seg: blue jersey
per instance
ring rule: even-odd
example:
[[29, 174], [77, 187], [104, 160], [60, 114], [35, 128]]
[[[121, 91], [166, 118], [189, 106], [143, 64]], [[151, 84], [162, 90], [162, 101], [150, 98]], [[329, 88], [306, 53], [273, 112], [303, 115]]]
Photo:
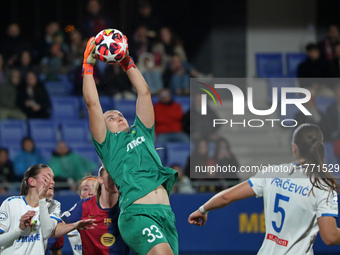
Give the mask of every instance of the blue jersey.
[[118, 227], [118, 218], [120, 211], [118, 203], [112, 208], [108, 209], [102, 209], [96, 201], [96, 196], [82, 200], [77, 203], [68, 211], [63, 214], [62, 219], [67, 223], [72, 223], [86, 219], [95, 219], [95, 223], [97, 224], [94, 229], [88, 230], [79, 230], [81, 236], [83, 253], [85, 255], [90, 255], [94, 254], [103, 255], [126, 255], [130, 254], [130, 250], [121, 237]]

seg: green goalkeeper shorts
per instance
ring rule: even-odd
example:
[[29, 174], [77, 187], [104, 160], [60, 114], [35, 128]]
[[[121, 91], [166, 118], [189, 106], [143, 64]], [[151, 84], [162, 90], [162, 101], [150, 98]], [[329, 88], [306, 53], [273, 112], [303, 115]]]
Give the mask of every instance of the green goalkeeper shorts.
[[170, 205], [154, 204], [132, 204], [120, 213], [118, 225], [121, 235], [126, 243], [135, 254], [141, 255], [145, 255], [156, 245], [162, 243], [168, 243], [173, 251], [174, 255], [178, 255], [178, 237], [175, 225], [175, 216], [171, 209]]

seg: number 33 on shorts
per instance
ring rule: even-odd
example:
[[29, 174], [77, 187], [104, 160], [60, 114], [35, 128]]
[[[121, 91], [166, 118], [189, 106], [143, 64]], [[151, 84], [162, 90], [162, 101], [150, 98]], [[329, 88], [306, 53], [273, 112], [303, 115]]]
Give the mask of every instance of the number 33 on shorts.
[[150, 243], [154, 242], [156, 239], [157, 238], [163, 238], [163, 234], [159, 231], [158, 227], [154, 225], [151, 225], [150, 228], [144, 228], [142, 232], [143, 236], [145, 236], [150, 237], [146, 240]]

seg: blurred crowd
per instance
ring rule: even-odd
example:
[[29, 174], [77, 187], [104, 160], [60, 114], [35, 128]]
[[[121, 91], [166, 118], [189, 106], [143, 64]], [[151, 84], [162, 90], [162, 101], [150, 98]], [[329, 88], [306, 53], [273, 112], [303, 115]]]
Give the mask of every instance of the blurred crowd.
[[[207, 126], [208, 120], [203, 122], [199, 111], [200, 99], [197, 95], [192, 102], [188, 111], [184, 111], [175, 98], [189, 96], [190, 78], [205, 77], [209, 76], [199, 72], [189, 61], [182, 40], [171, 27], [164, 26], [162, 20], [154, 15], [151, 3], [146, 0], [140, 0], [138, 4], [138, 12], [131, 31], [121, 31], [128, 36], [129, 51], [149, 86], [152, 94], [157, 99], [154, 105], [155, 113], [155, 123], [156, 143], [162, 146], [174, 142], [188, 144], [190, 134], [193, 150], [186, 164], [173, 164], [172, 167], [179, 172], [179, 180], [174, 192], [188, 193], [201, 192], [215, 192], [226, 188], [230, 183], [220, 176], [202, 178], [199, 185], [195, 185], [195, 181], [188, 178], [191, 169], [190, 159], [207, 166], [219, 164], [239, 167], [238, 161], [226, 137], [220, 137]], [[21, 32], [20, 24], [13, 22], [8, 25], [5, 37], [0, 42], [0, 120], [11, 120], [50, 119], [52, 110], [51, 99], [54, 95], [47, 89], [46, 84], [72, 84], [67, 96], [82, 95], [82, 81], [81, 70], [84, 51], [88, 38], [107, 28], [117, 28], [116, 23], [102, 8], [99, 0], [87, 0], [86, 5], [86, 13], [79, 23], [62, 27], [57, 21], [50, 21], [36, 44], [25, 39]], [[327, 82], [327, 77], [340, 78], [340, 39], [338, 26], [331, 25], [326, 36], [322, 41], [311, 43], [306, 46], [307, 58], [298, 65], [297, 76], [300, 80], [300, 86], [310, 89], [313, 95], [312, 100], [304, 105], [312, 112], [312, 116], [295, 116], [299, 124], [307, 122], [318, 124], [324, 131], [325, 141], [334, 144], [334, 154], [340, 159], [340, 85], [334, 80]], [[87, 173], [96, 171], [98, 162], [94, 162], [72, 151], [67, 143], [59, 141], [49, 160], [44, 159], [35, 146], [32, 137], [23, 137], [21, 144], [21, 150], [17, 155], [10, 157], [8, 148], [0, 147], [0, 181], [1, 185], [0, 194], [5, 192], [11, 187], [8, 183], [21, 180], [24, 172], [28, 166], [38, 163], [48, 163], [54, 171], [57, 180], [68, 182], [71, 186]], [[119, 63], [108, 65], [98, 61], [93, 72], [100, 96], [107, 96], [117, 99], [135, 100], [136, 96], [134, 91]], [[326, 110], [320, 111], [314, 99], [318, 96], [326, 97], [330, 103]], [[239, 177], [235, 174], [227, 177], [228, 180], [239, 181]], [[209, 118], [215, 118], [216, 114], [210, 109]], [[201, 183], [207, 181], [206, 185]]]
[[[43, 34], [33, 43], [24, 37], [19, 23], [13, 22], [8, 24], [5, 36], [0, 42], [0, 121], [11, 120], [51, 119], [53, 107], [51, 100], [55, 95], [49, 86], [62, 86], [68, 83], [71, 87], [65, 92], [65, 96], [73, 96], [82, 95], [82, 78], [81, 73], [84, 49], [89, 38], [106, 28], [117, 28], [117, 20], [113, 20], [103, 9], [99, 0], [87, 0], [86, 5], [86, 12], [78, 23], [62, 27], [60, 23], [52, 20], [46, 24]], [[156, 143], [164, 146], [167, 142], [189, 143], [189, 121], [183, 126], [184, 115], [189, 113], [183, 112], [181, 104], [175, 101], [173, 96], [189, 96], [189, 89], [190, 77], [200, 77], [204, 76], [193, 67], [188, 60], [186, 52], [181, 40], [171, 27], [164, 26], [162, 21], [154, 15], [151, 3], [146, 0], [140, 0], [137, 5], [138, 11], [131, 31], [121, 31], [128, 36], [129, 51], [145, 79], [149, 85], [152, 95], [158, 99], [155, 105], [156, 125]], [[38, 163], [45, 163], [50, 165], [54, 171], [57, 181], [68, 183], [72, 188], [76, 189], [75, 185], [86, 173], [92, 173], [97, 170], [98, 163], [72, 151], [71, 146], [64, 141], [59, 141], [49, 158], [46, 159], [31, 137], [22, 137], [20, 151], [13, 155], [9, 155], [10, 149], [0, 145], [0, 181], [1, 185], [0, 194], [11, 189], [11, 182], [21, 181], [24, 173], [28, 166]], [[136, 95], [129, 81], [119, 64], [108, 65], [98, 61], [95, 67], [94, 75], [100, 96], [108, 96], [114, 99], [121, 99], [134, 100]], [[180, 173], [183, 167], [180, 163], [177, 168]], [[189, 180], [181, 176], [180, 180]]]

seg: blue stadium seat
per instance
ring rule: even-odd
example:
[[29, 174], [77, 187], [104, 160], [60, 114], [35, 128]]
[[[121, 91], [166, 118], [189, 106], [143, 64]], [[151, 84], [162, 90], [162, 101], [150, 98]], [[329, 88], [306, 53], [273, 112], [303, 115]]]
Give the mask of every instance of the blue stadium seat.
[[82, 156], [95, 162], [98, 163], [98, 166], [101, 165], [101, 161], [95, 150], [94, 146], [91, 144], [86, 146], [84, 145], [74, 145], [70, 144], [70, 148], [71, 148], [73, 152], [77, 153]]
[[171, 166], [173, 164], [178, 164], [183, 168], [184, 168], [187, 162], [188, 158], [190, 154], [190, 143], [168, 143], [166, 146], [166, 164], [167, 166]]
[[58, 123], [52, 120], [29, 120], [29, 123], [30, 135], [33, 139], [35, 142], [37, 147], [44, 146], [56, 146], [56, 144], [60, 135], [58, 127]]
[[107, 112], [106, 111], [115, 109], [114, 102], [112, 98], [113, 97], [105, 96], [100, 96], [100, 99], [99, 97], [100, 102], [103, 112]]
[[318, 108], [321, 112], [325, 114], [328, 107], [335, 102], [335, 98], [325, 97], [319, 96], [315, 96], [315, 102]]
[[286, 60], [287, 76], [290, 77], [297, 77], [297, 69], [299, 64], [306, 59], [307, 55], [304, 53], [287, 53], [286, 56]]
[[130, 118], [130, 119], [135, 117], [136, 111], [136, 100], [133, 100], [121, 99], [119, 100], [114, 100], [115, 108], [116, 109], [120, 111], [124, 116], [126, 118]]
[[28, 131], [26, 122], [24, 121], [15, 120], [11, 121], [1, 121], [0, 124], [0, 142], [2, 146], [7, 147], [13, 144], [16, 144], [20, 145], [22, 138], [28, 135]]
[[189, 110], [190, 106], [190, 97], [188, 96], [174, 96], [174, 101], [180, 103], [182, 108], [183, 113], [185, 113]]
[[51, 99], [52, 105], [52, 119], [63, 120], [67, 119], [72, 120], [78, 120], [79, 118], [79, 110], [80, 112], [79, 103], [79, 99], [76, 97], [54, 97]]
[[73, 90], [73, 85], [71, 82], [67, 81], [46, 81], [44, 84], [47, 91], [50, 96], [50, 97], [57, 96], [67, 96], [72, 94]]
[[89, 143], [91, 139], [89, 124], [87, 120], [79, 120], [77, 121], [65, 121], [61, 122], [61, 139], [65, 141], [67, 144], [74, 143], [72, 144], [79, 143]]
[[[111, 110], [115, 109], [114, 102], [112, 98], [108, 96], [101, 96], [99, 97], [100, 103], [104, 114], [107, 110]], [[79, 96], [80, 106], [82, 118], [88, 118], [88, 113], [83, 97], [81, 96], [80, 98]]]
[[256, 53], [256, 64], [257, 76], [262, 78], [275, 77], [282, 77], [283, 75], [283, 58], [281, 53]]
[[166, 153], [165, 149], [162, 145], [158, 144], [156, 144], [154, 145], [160, 158], [163, 165], [165, 166], [166, 164]]
[[[296, 79], [294, 78], [268, 78], [267, 80], [267, 84], [269, 101], [272, 102], [273, 90], [274, 87], [278, 88], [278, 102], [281, 102], [281, 88], [286, 87], [296, 87]], [[289, 93], [288, 95], [287, 93], [287, 98], [294, 98], [296, 97], [295, 93]]]
[[47, 162], [49, 161], [51, 157], [53, 152], [55, 149], [57, 145], [57, 143], [53, 144], [55, 143], [48, 143], [44, 144], [38, 144], [37, 149], [39, 149], [39, 150], [41, 154], [47, 161]]

